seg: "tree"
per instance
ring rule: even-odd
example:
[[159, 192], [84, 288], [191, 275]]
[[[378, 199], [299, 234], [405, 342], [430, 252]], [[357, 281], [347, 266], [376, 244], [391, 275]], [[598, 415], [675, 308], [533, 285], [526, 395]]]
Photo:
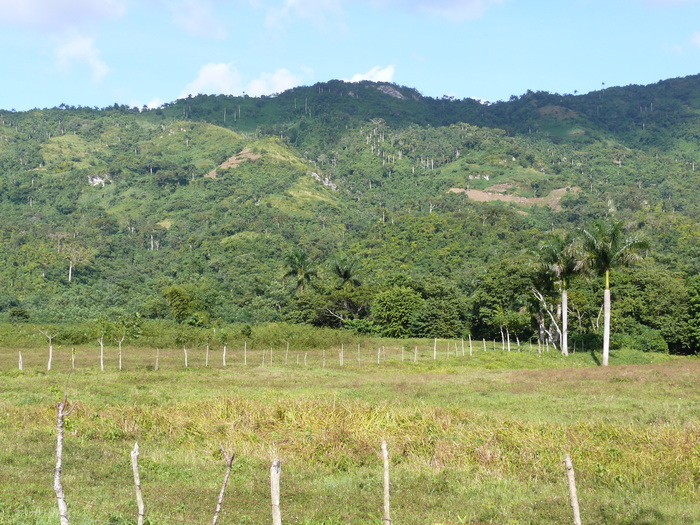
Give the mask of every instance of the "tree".
[[371, 308], [374, 321], [382, 327], [382, 335], [390, 337], [407, 337], [411, 335], [410, 325], [415, 314], [420, 311], [425, 302], [422, 296], [412, 288], [401, 286], [392, 286], [392, 287], [376, 295]]
[[100, 346], [100, 365], [101, 371], [104, 371], [104, 343], [105, 339], [108, 335], [111, 328], [110, 322], [107, 317], [103, 313], [94, 321], [95, 327], [96, 338]]
[[285, 265], [287, 269], [283, 279], [294, 278], [295, 282], [295, 289], [298, 291], [303, 291], [306, 285], [310, 283], [317, 275], [314, 265], [310, 259], [307, 252], [299, 248], [294, 248], [285, 258]]
[[118, 316], [112, 328], [111, 332], [115, 341], [118, 345], [119, 353], [119, 370], [122, 371], [122, 347], [124, 342], [137, 338], [142, 334], [140, 316], [138, 315], [122, 315]]
[[583, 242], [583, 255], [576, 268], [586, 268], [605, 279], [604, 300], [604, 320], [603, 353], [602, 365], [607, 367], [609, 358], [611, 305], [610, 290], [610, 272], [612, 268], [619, 266], [627, 266], [643, 257], [642, 252], [648, 248], [648, 244], [637, 237], [624, 237], [622, 221], [606, 221], [600, 220], [594, 222], [589, 229], [580, 229]]
[[540, 260], [546, 271], [552, 273], [558, 281], [561, 292], [561, 320], [560, 341], [562, 354], [568, 357], [568, 287], [570, 278], [576, 273], [578, 260], [574, 244], [576, 238], [570, 231], [561, 236], [553, 235], [542, 244], [540, 251]]
[[91, 250], [84, 246], [79, 244], [65, 244], [62, 251], [63, 255], [69, 262], [68, 283], [72, 281], [73, 268], [79, 265], [85, 264], [92, 258], [93, 254]]
[[345, 257], [342, 257], [332, 263], [332, 273], [338, 280], [337, 288], [340, 289], [345, 288], [354, 289], [362, 284], [361, 280], [357, 277], [356, 266], [355, 268], [356, 260]]

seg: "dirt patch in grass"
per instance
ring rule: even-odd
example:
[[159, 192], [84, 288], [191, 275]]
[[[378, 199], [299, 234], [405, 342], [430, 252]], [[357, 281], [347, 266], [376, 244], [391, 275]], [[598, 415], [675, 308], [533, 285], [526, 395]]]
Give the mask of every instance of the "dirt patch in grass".
[[231, 157], [216, 168], [205, 175], [205, 177], [214, 179], [217, 178], [217, 170], [224, 170], [232, 168], [237, 168], [242, 162], [250, 160], [254, 161], [262, 157], [261, 155], [252, 153], [252, 151], [248, 148], [246, 148], [237, 154]]
[[560, 201], [568, 191], [577, 192], [581, 189], [577, 187], [566, 187], [553, 190], [545, 197], [537, 197], [529, 198], [511, 194], [503, 193], [513, 186], [512, 184], [498, 184], [482, 190], [471, 189], [467, 190], [460, 188], [451, 188], [448, 192], [459, 193], [466, 193], [467, 197], [478, 202], [487, 202], [494, 201], [513, 202], [518, 204], [535, 205], [549, 205], [553, 211], [561, 211]]
[[562, 120], [572, 118], [576, 118], [580, 115], [577, 112], [561, 106], [552, 105], [548, 105], [543, 107], [538, 110], [541, 116], [545, 118], [555, 119]]

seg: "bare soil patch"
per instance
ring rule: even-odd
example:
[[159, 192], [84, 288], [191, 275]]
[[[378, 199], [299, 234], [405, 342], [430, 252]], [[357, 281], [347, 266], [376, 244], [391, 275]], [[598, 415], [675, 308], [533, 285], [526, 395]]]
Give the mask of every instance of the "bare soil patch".
[[237, 168], [242, 162], [250, 160], [254, 161], [262, 157], [261, 155], [252, 153], [249, 148], [242, 149], [242, 151], [226, 160], [215, 169], [206, 174], [205, 177], [214, 179], [217, 178], [217, 170], [224, 170], [232, 168]]
[[448, 192], [459, 193], [466, 193], [467, 197], [478, 202], [500, 201], [507, 202], [514, 202], [520, 204], [549, 205], [553, 211], [561, 211], [560, 201], [568, 191], [576, 192], [581, 189], [577, 187], [566, 187], [553, 190], [545, 197], [537, 197], [529, 198], [516, 195], [502, 193], [514, 185], [505, 183], [492, 186], [483, 190], [477, 190], [473, 189], [467, 190], [460, 188], [451, 188]]

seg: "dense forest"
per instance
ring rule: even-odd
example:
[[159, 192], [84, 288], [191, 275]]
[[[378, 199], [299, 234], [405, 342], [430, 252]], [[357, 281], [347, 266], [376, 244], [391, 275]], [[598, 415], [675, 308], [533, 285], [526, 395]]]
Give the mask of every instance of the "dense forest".
[[[250, 325], [271, 322], [311, 324], [380, 335], [535, 340], [560, 345], [564, 311], [568, 316], [569, 345], [599, 346], [603, 335], [603, 292], [608, 281], [612, 297], [612, 345], [692, 354], [700, 350], [700, 176], [700, 75], [643, 86], [613, 87], [579, 96], [532, 92], [497, 103], [425, 97], [415, 90], [387, 83], [331, 81], [261, 98], [199, 95], [151, 109], [116, 105], [104, 108], [65, 106], [24, 112], [0, 110], [0, 319], [15, 323], [70, 323], [112, 319], [163, 319], [189, 326]], [[592, 243], [597, 240], [618, 251], [607, 264]]]

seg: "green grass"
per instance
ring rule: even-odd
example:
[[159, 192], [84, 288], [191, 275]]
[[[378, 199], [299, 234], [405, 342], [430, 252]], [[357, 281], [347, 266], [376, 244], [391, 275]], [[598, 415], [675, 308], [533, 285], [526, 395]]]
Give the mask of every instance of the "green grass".
[[[187, 370], [182, 349], [160, 351], [159, 370], [154, 370], [155, 350], [127, 348], [122, 372], [116, 370], [115, 350], [109, 347], [105, 373], [100, 372], [95, 347], [76, 348], [76, 369], [68, 376], [70, 349], [56, 348], [52, 372], [46, 372], [46, 349], [23, 349], [24, 372], [17, 371], [17, 349], [0, 349], [0, 523], [55, 523], [57, 519], [52, 484], [55, 447], [55, 404], [66, 390], [77, 407], [66, 425], [64, 484], [73, 523], [135, 523], [136, 509], [128, 451], [139, 441], [141, 478], [150, 523], [202, 523], [212, 517], [225, 466], [218, 444], [237, 454], [220, 523], [269, 523], [269, 465], [274, 453], [282, 457], [282, 522], [304, 524], [380, 524], [382, 499], [380, 441], [388, 440], [391, 460], [393, 522], [409, 524], [518, 524], [565, 523], [571, 521], [562, 455], [570, 453], [575, 463], [583, 523], [670, 524], [700, 523], [700, 403], [697, 359], [624, 351], [613, 352], [610, 367], [599, 368], [590, 352], [563, 358], [555, 352], [484, 350], [446, 353], [446, 343], [433, 361], [432, 341], [362, 341], [360, 363], [355, 348], [345, 344], [345, 365], [340, 367], [337, 347], [323, 349], [291, 349], [285, 364], [285, 348], [268, 349], [249, 348], [246, 366], [238, 344], [229, 347], [227, 368], [222, 367], [220, 349], [210, 351], [209, 367], [204, 367], [204, 349], [189, 349]], [[411, 362], [414, 345], [420, 346], [418, 363]], [[377, 365], [377, 348], [385, 349]]]

